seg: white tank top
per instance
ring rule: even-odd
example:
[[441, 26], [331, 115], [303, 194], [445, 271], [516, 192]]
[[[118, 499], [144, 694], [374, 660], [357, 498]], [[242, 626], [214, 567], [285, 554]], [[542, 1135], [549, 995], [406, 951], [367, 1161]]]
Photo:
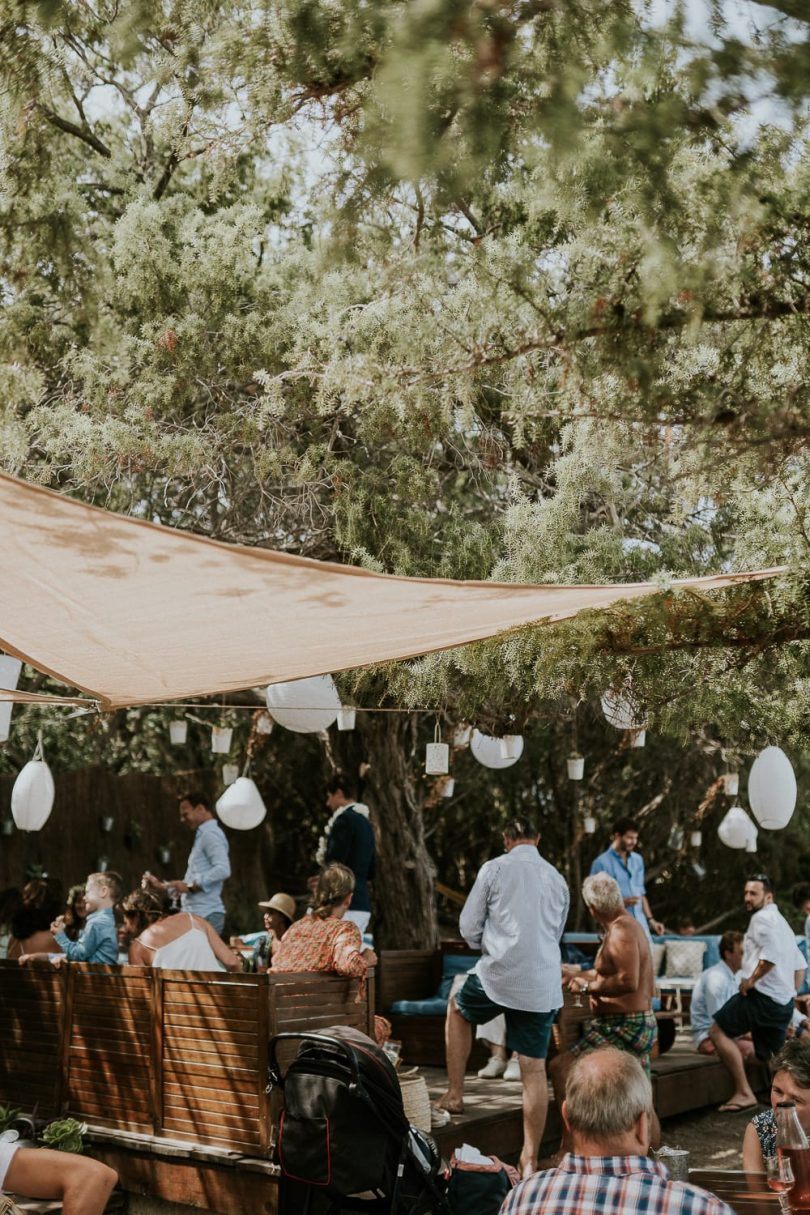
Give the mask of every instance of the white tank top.
[[224, 967], [217, 958], [210, 943], [207, 933], [195, 926], [192, 916], [189, 913], [190, 928], [172, 941], [154, 951], [152, 966], [165, 969], [182, 969], [208, 971], [225, 971]]

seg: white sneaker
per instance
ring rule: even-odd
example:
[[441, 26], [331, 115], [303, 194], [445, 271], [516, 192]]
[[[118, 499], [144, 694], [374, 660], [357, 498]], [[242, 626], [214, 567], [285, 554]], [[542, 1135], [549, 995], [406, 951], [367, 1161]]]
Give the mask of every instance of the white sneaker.
[[477, 1074], [479, 1078], [490, 1079], [499, 1078], [503, 1076], [508, 1066], [506, 1060], [492, 1056], [484, 1067], [478, 1070]]
[[506, 1081], [521, 1081], [521, 1076], [519, 1060], [515, 1058], [511, 1058], [508, 1062], [503, 1072], [503, 1079]]

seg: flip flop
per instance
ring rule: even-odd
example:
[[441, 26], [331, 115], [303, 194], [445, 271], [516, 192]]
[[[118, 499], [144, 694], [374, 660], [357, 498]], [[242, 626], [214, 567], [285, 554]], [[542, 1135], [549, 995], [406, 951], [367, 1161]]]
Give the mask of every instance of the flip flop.
[[726, 1103], [717, 1108], [716, 1112], [721, 1113], [727, 1113], [736, 1114], [756, 1109], [760, 1103], [756, 1101], [748, 1104], [732, 1103]]
[[452, 1116], [449, 1111], [441, 1107], [432, 1106], [430, 1111], [431, 1129], [445, 1126], [450, 1123]]

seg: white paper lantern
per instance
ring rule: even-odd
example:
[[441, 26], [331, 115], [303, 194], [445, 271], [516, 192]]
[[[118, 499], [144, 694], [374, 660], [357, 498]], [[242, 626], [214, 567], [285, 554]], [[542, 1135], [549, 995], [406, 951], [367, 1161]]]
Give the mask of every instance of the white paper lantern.
[[349, 731], [355, 729], [356, 719], [356, 708], [349, 706], [341, 706], [337, 715], [337, 727], [339, 731]]
[[14, 784], [11, 795], [11, 809], [15, 824], [21, 830], [30, 832], [40, 830], [50, 815], [53, 805], [55, 794], [54, 781], [47, 763], [40, 759], [35, 759], [24, 765]]
[[794, 812], [797, 794], [797, 784], [790, 760], [780, 748], [770, 745], [756, 757], [750, 772], [748, 782], [748, 794], [752, 811], [761, 827], [772, 830], [784, 828], [790, 820]]
[[446, 774], [449, 769], [449, 744], [434, 741], [426, 746], [425, 772], [429, 775], [439, 775]]
[[239, 830], [249, 830], [257, 826], [266, 817], [266, 808], [255, 782], [247, 777], [239, 777], [227, 787], [216, 803], [216, 810], [221, 821], [231, 828]]
[[263, 711], [256, 717], [256, 732], [261, 735], [269, 735], [272, 733], [274, 724], [273, 720], [268, 711]]
[[[13, 657], [2, 655], [0, 659], [0, 688], [12, 691], [16, 689], [22, 665], [21, 661]], [[13, 702], [0, 702], [0, 744], [6, 742], [9, 736], [11, 715], [13, 707]]]
[[749, 816], [741, 806], [735, 805], [729, 809], [718, 827], [718, 835], [722, 843], [729, 847], [736, 849], [744, 849], [751, 837], [751, 833], [756, 830]]
[[726, 773], [723, 778], [725, 794], [732, 797], [737, 797], [739, 790], [739, 773]]
[[583, 828], [585, 833], [591, 835], [596, 832], [596, 819], [592, 816], [586, 816], [583, 822]]
[[231, 785], [235, 782], [239, 775], [239, 768], [238, 764], [224, 764], [222, 770], [222, 776], [224, 785], [227, 786]]
[[642, 728], [631, 732], [631, 737], [630, 746], [634, 748], [640, 748], [645, 746], [646, 742], [646, 730]]
[[569, 757], [567, 760], [567, 770], [569, 779], [576, 781], [582, 780], [584, 775], [584, 757]]
[[469, 747], [473, 731], [472, 726], [465, 724], [461, 724], [455, 727], [452, 736], [452, 744], [455, 748], [461, 749]]
[[699, 830], [695, 830], [690, 835], [690, 845], [693, 847], [700, 847], [702, 843], [702, 832]]
[[476, 760], [486, 767], [492, 769], [504, 769], [514, 765], [523, 753], [523, 737], [518, 735], [519, 742], [514, 757], [503, 757], [501, 749], [501, 739], [483, 734], [476, 729], [473, 733], [470, 746], [472, 753]]
[[441, 790], [441, 797], [448, 798], [453, 797], [455, 785], [455, 779], [447, 775], [441, 783], [440, 792]]
[[266, 692], [267, 705], [275, 721], [284, 728], [300, 733], [319, 733], [326, 730], [334, 723], [341, 708], [340, 697], [331, 675], [322, 675], [299, 680], [269, 685]]
[[752, 830], [746, 843], [745, 851], [749, 853], [755, 853], [757, 850], [757, 842], [758, 830], [752, 825]]
[[667, 844], [669, 848], [675, 851], [679, 851], [683, 847], [684, 839], [684, 832], [683, 828], [674, 823], [670, 830], [668, 837]]
[[518, 758], [523, 746], [522, 736], [511, 734], [502, 736], [499, 740], [502, 758], [511, 759]]
[[170, 741], [172, 745], [184, 745], [187, 740], [187, 736], [188, 726], [186, 720], [176, 720], [169, 723]]
[[603, 694], [601, 701], [601, 705], [604, 716], [610, 725], [619, 730], [637, 730], [643, 728], [645, 724], [644, 716], [627, 691], [619, 692], [611, 690]]
[[233, 730], [231, 727], [224, 727], [212, 726], [211, 748], [212, 752], [218, 754], [228, 754], [230, 750], [231, 746]]

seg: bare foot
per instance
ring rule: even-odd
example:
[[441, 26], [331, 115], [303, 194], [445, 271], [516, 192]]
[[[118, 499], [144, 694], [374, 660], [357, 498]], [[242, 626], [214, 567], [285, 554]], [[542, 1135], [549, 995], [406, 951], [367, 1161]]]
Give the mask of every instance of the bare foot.
[[463, 1099], [446, 1092], [433, 1103], [436, 1108], [445, 1110], [449, 1113], [454, 1114], [460, 1114], [464, 1112], [464, 1108]]

